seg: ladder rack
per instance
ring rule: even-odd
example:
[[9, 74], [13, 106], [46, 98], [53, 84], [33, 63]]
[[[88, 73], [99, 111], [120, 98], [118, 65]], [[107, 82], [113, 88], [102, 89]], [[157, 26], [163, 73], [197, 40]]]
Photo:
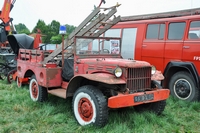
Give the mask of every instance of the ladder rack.
[[127, 16], [121, 17], [121, 22], [128, 21], [136, 21], [141, 20], [156, 19], [163, 18], [178, 17], [184, 16], [195, 15], [199, 15], [200, 13], [200, 8], [195, 8], [193, 9], [189, 9], [176, 11], [166, 12], [161, 13], [147, 14], [141, 15]]
[[[116, 8], [121, 5], [116, 4], [118, 5], [108, 8], [103, 8], [103, 11], [110, 10], [106, 13], [108, 14], [101, 13], [102, 8], [98, 7], [77, 27], [68, 37], [68, 38], [64, 40], [64, 49], [66, 49], [74, 44], [74, 37], [77, 36], [83, 36], [98, 37], [109, 29], [121, 20], [121, 18], [120, 16], [116, 17], [114, 15], [117, 11], [117, 9]], [[62, 45], [61, 45], [56, 49], [47, 57], [46, 57], [42, 63], [45, 64], [52, 59], [62, 52]], [[71, 53], [67, 53], [68, 57], [72, 55], [73, 55], [73, 50], [69, 50], [71, 51]], [[113, 15], [114, 17], [111, 21], [110, 19]], [[109, 21], [109, 22], [106, 21], [110, 20]]]

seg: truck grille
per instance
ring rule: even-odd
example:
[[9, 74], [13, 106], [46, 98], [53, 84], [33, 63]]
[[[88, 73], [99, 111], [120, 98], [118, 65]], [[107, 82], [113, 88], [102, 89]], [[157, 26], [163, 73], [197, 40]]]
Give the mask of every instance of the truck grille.
[[129, 88], [130, 92], [130, 93], [139, 92], [140, 92], [151, 89], [151, 67], [145, 67], [143, 68], [128, 68], [127, 75], [127, 88]]

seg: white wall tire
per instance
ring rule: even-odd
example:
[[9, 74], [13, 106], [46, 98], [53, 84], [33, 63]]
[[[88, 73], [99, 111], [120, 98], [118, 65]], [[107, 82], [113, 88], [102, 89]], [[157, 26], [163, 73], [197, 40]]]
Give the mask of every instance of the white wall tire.
[[86, 125], [90, 124], [95, 122], [96, 116], [96, 107], [93, 100], [92, 99], [87, 93], [80, 92], [79, 95], [78, 93], [74, 100], [74, 114], [79, 124], [83, 126]]
[[42, 87], [43, 86], [38, 85], [35, 75], [34, 74], [31, 78], [29, 86], [29, 90], [31, 99], [35, 102], [42, 102], [47, 100], [48, 98], [48, 96], [47, 89]]
[[93, 124], [94, 125], [100, 127], [104, 126], [107, 123], [108, 119], [108, 111], [107, 102], [103, 94], [100, 90], [95, 87], [90, 85], [86, 85], [79, 88], [74, 94], [72, 103], [74, 115], [78, 123], [82, 126]]

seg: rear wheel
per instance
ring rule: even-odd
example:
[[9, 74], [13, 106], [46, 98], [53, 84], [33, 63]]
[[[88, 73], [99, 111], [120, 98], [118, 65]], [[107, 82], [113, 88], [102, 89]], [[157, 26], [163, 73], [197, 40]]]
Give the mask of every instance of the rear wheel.
[[33, 101], [42, 102], [47, 100], [48, 96], [47, 89], [42, 87], [43, 86], [38, 85], [35, 75], [34, 74], [31, 78], [29, 86], [30, 96]]
[[[139, 112], [150, 111], [158, 115], [159, 115], [164, 111], [166, 104], [166, 100], [161, 100], [163, 101], [160, 101], [149, 103], [139, 105], [135, 106], [134, 107], [135, 111]], [[151, 86], [153, 88], [163, 89], [162, 88], [162, 87], [158, 82], [154, 81], [152, 81]]]
[[193, 77], [187, 72], [180, 71], [180, 72], [175, 73], [172, 77], [169, 83], [169, 87], [171, 95], [181, 100], [192, 101], [198, 101], [199, 95], [199, 90], [195, 85], [195, 83]]
[[72, 101], [73, 110], [75, 117], [79, 124], [83, 126], [86, 125], [93, 124], [96, 126], [102, 127], [103, 126], [107, 123], [108, 117], [108, 111], [107, 102], [103, 94], [100, 90], [95, 87], [90, 85], [86, 85], [79, 88], [75, 93], [73, 97], [73, 103]]
[[11, 84], [13, 80], [13, 74], [16, 74], [14, 73], [18, 70], [14, 69], [12, 70], [8, 73], [7, 78], [8, 83], [10, 83]]

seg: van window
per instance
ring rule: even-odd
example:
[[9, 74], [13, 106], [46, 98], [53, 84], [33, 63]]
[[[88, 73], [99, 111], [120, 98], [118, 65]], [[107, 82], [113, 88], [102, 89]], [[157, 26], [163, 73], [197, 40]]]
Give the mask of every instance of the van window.
[[177, 22], [175, 23], [171, 23], [169, 24], [168, 39], [171, 40], [182, 40], [184, 33], [185, 26], [185, 22]]
[[136, 36], [137, 32], [137, 28], [125, 28], [124, 30], [123, 28], [122, 43], [122, 48], [121, 53], [122, 57], [126, 59], [130, 58], [134, 59], [135, 51]]
[[190, 24], [190, 26], [188, 34], [188, 39], [199, 39], [200, 37], [200, 21], [192, 21]]
[[146, 39], [160, 39], [160, 40], [164, 39], [164, 34], [165, 24], [150, 24], [147, 26]]

